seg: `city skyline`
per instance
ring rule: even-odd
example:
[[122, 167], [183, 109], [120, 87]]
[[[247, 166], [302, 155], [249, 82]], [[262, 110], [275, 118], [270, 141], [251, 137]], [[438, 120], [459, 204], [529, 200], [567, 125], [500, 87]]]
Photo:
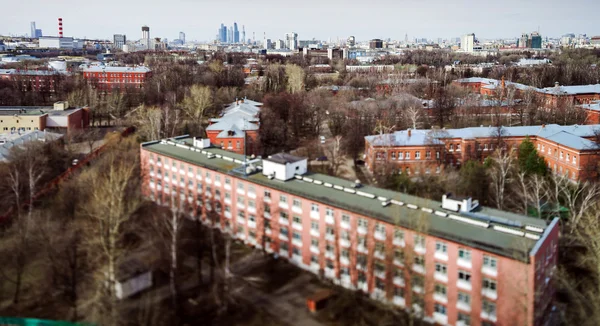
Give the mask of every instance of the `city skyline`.
[[[265, 1], [247, 3], [236, 0], [229, 1], [228, 6], [236, 8], [236, 16], [229, 11], [217, 10], [216, 4], [204, 2], [199, 3], [183, 0], [166, 3], [160, 2], [152, 3], [144, 2], [146, 9], [140, 0], [125, 3], [109, 0], [101, 7], [91, 3], [77, 3], [67, 0], [59, 6], [39, 0], [32, 0], [25, 3], [10, 3], [12, 14], [0, 21], [0, 35], [28, 35], [30, 27], [27, 22], [33, 21], [49, 35], [57, 35], [56, 19], [61, 16], [64, 20], [64, 35], [82, 38], [109, 39], [115, 34], [126, 34], [131, 40], [138, 39], [140, 25], [152, 26], [153, 36], [172, 39], [181, 31], [185, 31], [187, 40], [210, 41], [215, 39], [215, 28], [226, 22], [243, 21], [247, 29], [247, 37], [253, 33], [272, 39], [283, 39], [286, 32], [293, 30], [298, 33], [300, 39], [345, 39], [352, 34], [359, 42], [374, 38], [403, 40], [405, 36], [433, 39], [440, 38], [448, 39], [471, 33], [482, 39], [507, 38], [517, 38], [523, 33], [529, 33], [538, 29], [544, 37], [558, 37], [566, 33], [600, 35], [600, 28], [595, 23], [594, 13], [600, 8], [600, 3], [578, 0], [567, 3], [557, 2], [550, 4], [537, 0], [524, 3], [513, 0], [501, 4], [473, 3], [466, 1], [456, 1], [448, 9], [446, 1], [434, 0], [426, 4], [410, 1], [399, 3], [379, 0], [376, 6], [351, 2], [343, 5], [310, 1], [303, 3], [302, 7], [276, 7]], [[311, 16], [311, 21], [336, 19], [336, 24], [307, 24], [305, 17]], [[89, 25], [89, 16], [79, 14], [87, 11], [104, 18]], [[210, 11], [212, 15], [199, 19], [194, 15], [199, 11]], [[144, 12], [131, 18], [130, 12]], [[177, 10], [183, 6], [188, 8], [181, 12]], [[388, 9], [384, 11], [376, 9], [384, 6]], [[438, 6], [443, 10], [431, 11]], [[118, 6], [121, 10], [115, 11], [113, 6]]]

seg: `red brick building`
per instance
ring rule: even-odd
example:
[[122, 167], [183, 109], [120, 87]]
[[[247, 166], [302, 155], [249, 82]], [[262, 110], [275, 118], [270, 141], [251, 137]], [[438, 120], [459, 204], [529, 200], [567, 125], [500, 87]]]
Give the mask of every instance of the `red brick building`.
[[504, 127], [500, 129], [492, 127], [476, 127], [457, 129], [408, 130], [398, 131], [392, 134], [375, 135], [365, 137], [365, 162], [370, 171], [375, 171], [381, 168], [389, 169], [398, 173], [419, 174], [437, 174], [446, 166], [458, 166], [470, 159], [482, 161], [500, 146], [517, 149], [521, 142], [528, 137], [537, 148], [539, 154], [544, 157], [549, 169], [572, 180], [585, 180], [597, 178], [597, 163], [600, 158], [600, 148], [596, 142], [596, 133], [600, 131], [600, 125], [566, 126], [550, 125], [540, 126]]
[[129, 88], [142, 88], [147, 79], [151, 77], [152, 73], [150, 69], [144, 66], [128, 67], [100, 66], [88, 66], [83, 69], [83, 75], [86, 80], [94, 86], [100, 89], [105, 90]]
[[226, 150], [241, 154], [245, 151], [247, 155], [258, 154], [258, 133], [260, 124], [259, 117], [260, 107], [262, 103], [241, 98], [224, 109], [221, 118], [210, 119], [210, 124], [206, 129], [207, 136], [212, 144]]
[[30, 70], [8, 69], [0, 69], [0, 79], [12, 82], [15, 84], [16, 88], [24, 91], [45, 92], [54, 93], [59, 84], [67, 75], [51, 70]]
[[245, 168], [243, 156], [214, 148], [204, 148], [192, 139], [179, 137], [172, 139], [141, 144], [141, 162], [144, 194], [160, 205], [169, 205], [173, 200], [184, 201], [187, 214], [252, 246], [277, 255], [304, 269], [320, 275], [344, 287], [369, 294], [372, 298], [402, 308], [413, 308], [427, 321], [445, 325], [543, 325], [549, 315], [554, 288], [551, 278], [556, 266], [559, 230], [557, 217], [550, 222], [480, 206], [476, 200], [446, 196], [439, 202], [368, 186], [357, 185], [342, 179], [306, 172], [306, 159], [280, 153], [263, 160], [254, 160]]

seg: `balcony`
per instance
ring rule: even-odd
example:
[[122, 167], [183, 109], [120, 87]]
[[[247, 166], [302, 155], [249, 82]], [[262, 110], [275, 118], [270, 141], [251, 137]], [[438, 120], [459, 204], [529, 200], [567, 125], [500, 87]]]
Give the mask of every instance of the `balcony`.
[[150, 188], [154, 188], [153, 189], [155, 188], [155, 183], [154, 182], [150, 182], [149, 184]]
[[385, 233], [376, 231], [374, 234], [374, 238], [381, 241], [385, 241], [386, 237]]
[[193, 178], [193, 176], [194, 176], [192, 172], [188, 172], [187, 175], [189, 178]]
[[289, 220], [286, 218], [284, 218], [280, 217], [279, 220], [279, 224], [282, 225], [289, 225]]
[[368, 254], [368, 249], [365, 245], [361, 244], [357, 246], [357, 251], [361, 253]]
[[413, 271], [414, 271], [421, 274], [425, 274], [425, 267], [423, 265], [417, 264], [413, 264], [413, 268], [412, 266]]
[[238, 224], [245, 224], [246, 220], [245, 219], [241, 217], [237, 217], [236, 221], [237, 221]]
[[368, 283], [365, 281], [358, 281], [357, 284], [357, 289], [363, 291], [363, 292], [368, 293]]
[[178, 170], [176, 167], [172, 167], [171, 170], [171, 171], [176, 173]]
[[231, 190], [232, 189], [230, 184], [226, 183], [224, 186], [225, 189], [227, 190]]
[[448, 319], [447, 315], [435, 312], [433, 314], [433, 318], [436, 323], [438, 324], [445, 325], [448, 323]]
[[326, 267], [325, 270], [325, 277], [334, 279], [335, 277], [335, 270], [332, 268]]
[[483, 274], [494, 277], [497, 277], [497, 269], [495, 268], [484, 266], [481, 271], [482, 271]]
[[263, 211], [263, 216], [268, 219], [272, 218], [271, 217], [271, 216], [270, 212], [265, 211], [264, 213]]
[[363, 226], [358, 226], [357, 228], [357, 232], [360, 234], [364, 235], [367, 234], [367, 228]]
[[394, 238], [393, 241], [393, 245], [395, 246], [399, 246], [403, 247], [405, 246], [405, 242], [404, 239], [400, 238]]
[[347, 248], [351, 246], [350, 240], [346, 239], [339, 239], [339, 242], [340, 246]]
[[340, 263], [343, 265], [349, 265], [350, 263], [350, 261], [348, 257], [342, 257], [344, 256], [340, 257]]
[[226, 204], [231, 204], [231, 199], [229, 198], [225, 198], [224, 201]]
[[247, 209], [248, 212], [251, 213], [256, 213], [256, 208], [254, 207], [249, 206]]
[[184, 171], [186, 170], [180, 169], [179, 170], [179, 174], [181, 175], [185, 175], [186, 172]]
[[393, 299], [393, 304], [397, 306], [404, 307], [405, 307], [406, 303], [404, 298], [399, 296], [394, 296]]
[[268, 228], [269, 229], [265, 229], [265, 234], [267, 235], [271, 235], [272, 233], [272, 229]]
[[257, 197], [255, 192], [248, 192], [247, 195], [248, 198], [255, 199]]
[[310, 248], [310, 252], [318, 255], [320, 252], [319, 248], [315, 246], [311, 246]]
[[325, 221], [326, 223], [331, 225], [335, 224], [335, 220], [333, 216], [327, 215], [326, 214]]
[[384, 279], [386, 278], [386, 274], [385, 270], [375, 270], [374, 272], [374, 276], [378, 277], [379, 278]]
[[318, 272], [320, 268], [320, 264], [316, 262], [311, 262], [310, 264], [310, 268], [314, 273], [318, 273]]
[[237, 190], [236, 188], [236, 192], [240, 195], [244, 196], [245, 195], [245, 191], [242, 189], [238, 188]]
[[471, 312], [471, 308], [470, 304], [461, 301], [457, 301], [456, 306], [457, 309], [463, 311], [467, 312]]
[[212, 184], [212, 180], [208, 178], [206, 178], [205, 181], [206, 184]]
[[319, 231], [317, 230], [311, 229], [310, 231], [310, 235], [314, 237], [319, 237], [320, 235]]
[[459, 280], [461, 279], [457, 280], [457, 287], [464, 290], [470, 291], [472, 290], [472, 286], [471, 282], [470, 282], [463, 280]]
[[398, 276], [396, 276], [393, 278], [393, 282], [395, 285], [402, 286], [402, 287], [405, 286], [405, 282], [403, 278]]
[[292, 244], [298, 247], [302, 247], [303, 243], [301, 239], [294, 239], [296, 238], [292, 239]]
[[329, 241], [334, 241], [335, 239], [335, 235], [331, 234], [326, 234], [325, 237], [326, 240]]
[[426, 252], [426, 247], [421, 245], [416, 245], [414, 249], [414, 251], [420, 254], [425, 254]]
[[448, 261], [448, 257], [447, 253], [436, 251], [434, 254], [434, 258], [440, 260], [444, 261]]
[[289, 240], [288, 236], [280, 233], [279, 235], [279, 239], [282, 241], [289, 241]]
[[434, 279], [441, 282], [446, 283], [448, 282], [448, 276], [449, 275], [438, 272], [435, 272], [434, 275]]
[[224, 214], [225, 217], [227, 218], [231, 218], [232, 216], [231, 212], [226, 211]]
[[160, 185], [157, 186], [157, 191], [162, 191], [162, 186]]
[[341, 222], [340, 223], [340, 227], [344, 229], [350, 229], [350, 224], [347, 222], [343, 221]]
[[343, 275], [340, 275], [340, 279], [342, 286], [346, 287], [347, 288], [352, 288], [352, 284], [350, 275], [345, 274], [341, 274]]
[[481, 293], [483, 296], [493, 300], [496, 300], [498, 296], [497, 295], [497, 291], [489, 289], [487, 289], [483, 288], [481, 292]]
[[267, 203], [271, 203], [271, 198], [267, 196], [265, 196], [264, 198], [263, 196], [263, 201]]
[[468, 269], [472, 268], [472, 264], [470, 260], [463, 259], [459, 258], [458, 260], [457, 258], [457, 265], [464, 268], [468, 268]]
[[320, 215], [318, 211], [311, 211], [310, 213], [310, 217], [313, 219], [319, 220], [320, 219]]
[[293, 206], [292, 209], [292, 211], [298, 214], [302, 214], [302, 208], [297, 206]]
[[251, 228], [256, 228], [256, 222], [254, 221], [248, 221], [247, 224], [248, 227]]
[[301, 223], [293, 222], [292, 223], [292, 228], [300, 231], [302, 230], [302, 225]]
[[381, 300], [385, 298], [386, 297], [386, 293], [384, 289], [382, 289], [375, 287], [372, 292], [371, 297], [374, 299]]
[[298, 265], [302, 265], [303, 261], [302, 256], [297, 254], [292, 254], [291, 260]]
[[413, 292], [418, 293], [423, 293], [423, 287], [417, 285], [413, 285], [412, 288]]
[[239, 210], [243, 210], [245, 209], [245, 205], [241, 203], [238, 202], [236, 205], [236, 206]]
[[202, 177], [199, 173], [198, 175], [197, 173], [196, 178], [198, 181], [202, 181]]
[[288, 250], [286, 250], [280, 249], [279, 251], [279, 255], [283, 257], [289, 257], [289, 253]]
[[335, 259], [335, 255], [333, 251], [326, 251], [325, 253], [325, 257], [329, 259]]
[[444, 303], [445, 305], [448, 301], [447, 296], [439, 293], [435, 293], [434, 292], [433, 297], [436, 302]]
[[385, 253], [382, 251], [375, 251], [374, 253], [374, 257], [378, 259], [384, 260], [385, 258]]
[[367, 270], [367, 268], [366, 263], [362, 264], [363, 263], [357, 263], [356, 268], [358, 270], [366, 272]]
[[489, 321], [496, 322], [497, 318], [495, 313], [491, 313], [491, 314], [482, 310], [480, 316], [482, 319], [489, 320]]
[[279, 205], [278, 206], [282, 209], [287, 209], [285, 210], [289, 209], [289, 207], [287, 203], [279, 202]]
[[393, 259], [393, 263], [398, 266], [404, 266], [404, 261], [402, 259], [394, 257], [396, 258]]
[[163, 179], [165, 182], [166, 183], [170, 182], [170, 178], [165, 176]]

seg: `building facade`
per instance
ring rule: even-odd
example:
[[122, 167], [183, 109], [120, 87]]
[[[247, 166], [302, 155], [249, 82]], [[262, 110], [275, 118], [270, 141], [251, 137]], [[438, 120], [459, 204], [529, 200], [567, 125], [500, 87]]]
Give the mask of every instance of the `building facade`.
[[187, 215], [223, 231], [253, 247], [262, 249], [349, 289], [361, 291], [376, 299], [397, 307], [413, 309], [427, 321], [445, 325], [542, 325], [549, 309], [554, 290], [551, 278], [556, 265], [558, 238], [558, 218], [549, 222], [479, 206], [476, 200], [446, 196], [439, 202], [357, 184], [329, 176], [306, 172], [306, 160], [286, 154], [277, 154], [263, 160], [252, 160], [245, 166], [243, 156], [212, 148], [202, 147], [203, 142], [184, 136], [141, 144], [141, 161], [144, 195], [161, 205], [177, 205]]
[[103, 90], [109, 90], [117, 88], [142, 88], [147, 79], [151, 77], [152, 73], [150, 69], [144, 66], [128, 67], [102, 66], [86, 66], [83, 70], [83, 77], [93, 86]]
[[224, 109], [220, 118], [216, 118], [210, 119], [210, 124], [206, 129], [207, 136], [211, 144], [218, 146], [225, 150], [234, 152], [239, 154], [254, 155], [258, 154], [259, 150], [258, 145], [258, 135], [260, 124], [259, 117], [260, 107], [263, 103], [243, 99], [239, 99], [232, 103]]
[[596, 130], [600, 130], [600, 125], [567, 126], [551, 125], [511, 127], [475, 127], [458, 129], [404, 130], [391, 134], [375, 135], [365, 137], [365, 162], [371, 172], [380, 171], [413, 174], [439, 174], [445, 166], [460, 166], [468, 160], [482, 161], [499, 148], [516, 150], [525, 139], [531, 140], [547, 164], [549, 170], [575, 181], [584, 181], [598, 178], [597, 163], [600, 158], [600, 148], [596, 141]]
[[31, 70], [9, 69], [0, 69], [0, 79], [12, 82], [16, 88], [26, 92], [41, 92], [54, 93], [59, 85], [69, 74], [59, 72], [52, 70]]
[[115, 34], [113, 38], [113, 47], [117, 49], [123, 50], [123, 47], [126, 43], [126, 35], [122, 34]]
[[0, 106], [0, 133], [9, 133], [13, 134], [48, 130], [63, 133], [69, 133], [78, 130], [84, 129], [89, 127], [90, 111], [88, 107], [77, 108], [69, 107], [68, 102], [61, 101], [56, 103], [52, 106], [43, 107], [17, 106], [6, 107]]

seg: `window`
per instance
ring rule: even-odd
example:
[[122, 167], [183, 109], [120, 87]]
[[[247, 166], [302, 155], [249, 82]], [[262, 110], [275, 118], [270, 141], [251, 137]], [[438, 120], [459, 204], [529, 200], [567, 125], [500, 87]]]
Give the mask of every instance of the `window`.
[[491, 316], [495, 316], [496, 314], [496, 307], [495, 303], [485, 300], [483, 300], [482, 308], [483, 312], [484, 312]]
[[391, 154], [391, 158], [392, 160], [396, 160], [396, 152], [392, 152]]
[[394, 287], [394, 296], [399, 297], [404, 297], [404, 289], [399, 287]]
[[341, 256], [345, 258], [349, 258], [349, 251], [344, 249], [344, 250], [341, 251]]
[[300, 217], [298, 216], [293, 216], [293, 222], [295, 223], [302, 224], [302, 221]]
[[572, 161], [573, 164], [576, 164], [577, 162], [577, 158], [574, 154]]
[[378, 252], [383, 253], [384, 251], [384, 244], [381, 242], [376, 242], [375, 247], [375, 251]]
[[470, 273], [465, 271], [459, 270], [458, 277], [458, 279], [463, 281], [468, 282], [470, 283], [471, 277]]
[[267, 219], [265, 219], [264, 222], [264, 226], [265, 230], [271, 230], [271, 221]]
[[329, 208], [326, 208], [326, 216], [332, 217], [334, 216], [334, 212], [333, 209]]
[[[251, 194], [255, 194], [255, 187], [253, 185], [249, 185], [248, 188], [248, 193]], [[220, 180], [215, 180], [218, 181]]]
[[289, 235], [289, 231], [287, 227], [280, 227], [280, 234], [285, 236], [287, 237]]
[[420, 151], [416, 151], [415, 154], [415, 159], [417, 159], [417, 160], [421, 158]]
[[385, 234], [385, 226], [383, 224], [377, 223], [375, 225], [375, 232], [376, 232], [380, 233]]
[[456, 146], [456, 151], [460, 151], [461, 150], [461, 146], [462, 145], [458, 144]]
[[454, 150], [454, 146], [455, 145], [451, 144], [449, 146], [449, 151], [453, 151]]
[[248, 207], [251, 208], [255, 209], [256, 207], [255, 201], [251, 200], [248, 200]]
[[319, 227], [319, 223], [314, 221], [312, 221], [311, 224], [311, 229], [317, 231], [318, 233]]
[[368, 221], [365, 219], [359, 218], [358, 221], [358, 226], [361, 227], [367, 228], [368, 226]]
[[404, 157], [403, 152], [398, 152], [398, 159], [400, 160], [404, 159]]
[[244, 191], [244, 184], [242, 183], [238, 183], [237, 185], [237, 189], [243, 191]]
[[471, 254], [470, 250], [462, 248], [459, 248], [458, 254], [459, 258], [460, 259], [464, 260], [471, 261]]
[[280, 203], [287, 204], [287, 197], [283, 195], [280, 195]]
[[376, 272], [385, 273], [385, 265], [382, 263], [378, 261], [374, 263], [375, 270]]
[[447, 275], [447, 266], [444, 264], [440, 263], [436, 263], [435, 266], [435, 271], [438, 273], [442, 274]]
[[319, 247], [319, 243], [317, 239], [313, 238], [312, 240], [311, 238], [311, 246], [319, 248], [317, 247]]
[[270, 213], [271, 209], [270, 210], [270, 205], [265, 204], [264, 207], [264, 212], [266, 213]]
[[469, 294], [462, 292], [458, 292], [458, 302], [463, 304], [470, 305], [471, 305], [471, 297]]
[[315, 263], [317, 264], [319, 263], [318, 258], [316, 255], [311, 255], [311, 263]]
[[408, 161], [410, 158], [410, 152], [406, 152], [405, 155], [405, 157]]
[[483, 265], [484, 267], [494, 269], [494, 270], [497, 269], [497, 259], [490, 256], [484, 255], [483, 260]]
[[488, 149], [488, 144], [484, 144], [484, 150], [487, 151]]
[[404, 241], [404, 231], [399, 229], [395, 229], [394, 234], [394, 240], [399, 241]]
[[314, 212], [318, 213], [319, 212], [319, 208], [318, 205], [313, 203], [312, 205], [311, 203], [311, 211]]
[[484, 290], [485, 289], [492, 291], [496, 291], [497, 288], [496, 281], [491, 279], [485, 278], [484, 277], [482, 286]]
[[413, 287], [423, 287], [424, 281], [424, 280], [423, 276], [419, 275], [413, 275], [411, 279], [411, 283]]
[[436, 151], [436, 159], [438, 159], [439, 161], [440, 157], [440, 152], [438, 151]]
[[446, 315], [446, 307], [438, 303], [436, 303], [434, 307], [434, 311], [439, 314]]
[[269, 200], [271, 199], [271, 195], [270, 191], [266, 190], [264, 192], [264, 198], [265, 200]]
[[426, 151], [426, 159], [431, 159], [431, 152], [430, 151]]
[[293, 239], [302, 241], [302, 234], [301, 236], [299, 232], [295, 232], [294, 230], [294, 234], [293, 232], [292, 237]]
[[295, 199], [294, 197], [293, 202], [293, 206], [299, 208], [301, 207], [301, 201], [299, 199]]
[[447, 244], [443, 242], [437, 241], [436, 244], [436, 252], [442, 253], [446, 254], [447, 252]]
[[367, 244], [366, 243], [366, 238], [362, 236], [358, 236], [357, 239], [357, 241], [359, 246], [364, 246], [365, 248]]
[[289, 218], [288, 214], [284, 212], [280, 212], [280, 218], [283, 219], [288, 220]]
[[470, 325], [470, 316], [467, 314], [459, 312], [458, 315], [457, 321], [464, 323], [462, 324], [468, 326]]
[[342, 221], [346, 223], [350, 223], [350, 216], [346, 214], [342, 214]]
[[404, 251], [397, 249], [395, 250], [394, 251], [394, 259], [400, 261], [398, 262], [403, 262], [404, 260]]
[[425, 237], [420, 235], [414, 235], [415, 245], [415, 247], [425, 247]]
[[350, 240], [350, 236], [348, 232], [346, 231], [342, 231], [341, 234], [341, 239], [346, 240]]
[[415, 265], [423, 266], [424, 268], [425, 264], [425, 260], [424, 256], [417, 255], [414, 257], [414, 261]]
[[447, 289], [445, 285], [439, 284], [435, 284], [435, 293], [438, 294], [445, 296], [447, 295]]
[[237, 197], [237, 203], [241, 205], [244, 205], [244, 197]]

